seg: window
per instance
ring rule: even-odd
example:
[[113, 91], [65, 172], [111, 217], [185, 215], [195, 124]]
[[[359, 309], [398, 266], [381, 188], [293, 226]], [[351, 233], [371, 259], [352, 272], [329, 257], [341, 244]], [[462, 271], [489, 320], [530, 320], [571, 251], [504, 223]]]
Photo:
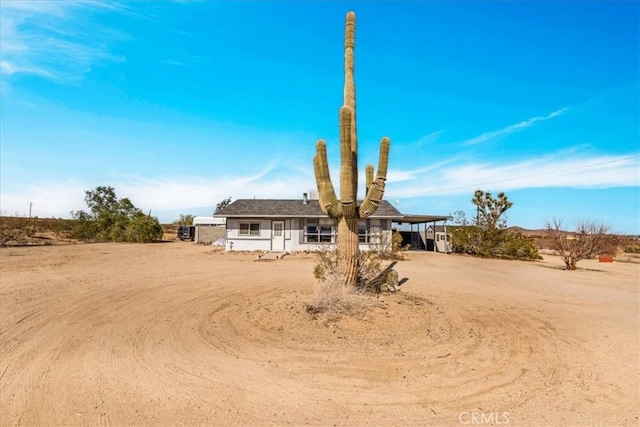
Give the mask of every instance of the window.
[[274, 222], [273, 225], [273, 237], [282, 237], [283, 235], [283, 223], [281, 222]]
[[369, 237], [369, 221], [360, 221], [358, 225], [358, 234], [359, 242], [362, 243], [368, 243]]
[[[306, 243], [336, 243], [337, 239], [337, 225], [335, 220], [328, 218], [307, 218], [304, 223], [304, 234], [303, 241]], [[379, 244], [382, 234], [382, 228], [380, 220], [364, 220], [359, 222], [358, 227], [358, 238], [360, 243], [364, 243]]]
[[305, 220], [304, 233], [303, 241], [306, 243], [336, 243], [336, 230], [335, 221], [330, 218], [310, 218]]
[[380, 220], [365, 220], [359, 222], [358, 227], [358, 237], [360, 243], [380, 243], [381, 231]]
[[260, 224], [259, 222], [251, 223], [247, 223], [249, 222], [243, 223], [241, 222], [239, 225], [239, 235], [244, 235], [259, 236], [260, 234]]

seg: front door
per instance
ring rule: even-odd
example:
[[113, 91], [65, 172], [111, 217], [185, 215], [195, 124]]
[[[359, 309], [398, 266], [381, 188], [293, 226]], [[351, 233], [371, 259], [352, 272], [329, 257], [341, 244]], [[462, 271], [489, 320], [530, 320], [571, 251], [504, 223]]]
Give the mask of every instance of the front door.
[[285, 247], [284, 230], [284, 221], [272, 221], [272, 234], [271, 251], [284, 251]]

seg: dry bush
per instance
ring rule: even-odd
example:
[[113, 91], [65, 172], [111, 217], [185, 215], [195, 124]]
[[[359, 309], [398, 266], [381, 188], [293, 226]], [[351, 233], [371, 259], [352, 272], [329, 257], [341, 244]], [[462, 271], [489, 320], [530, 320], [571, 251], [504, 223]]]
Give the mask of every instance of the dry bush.
[[568, 232], [563, 229], [563, 220], [555, 217], [552, 221], [547, 221], [545, 225], [547, 230], [549, 241], [552, 249], [558, 253], [564, 262], [566, 270], [576, 270], [578, 261], [591, 258], [598, 255], [615, 255], [617, 249], [621, 242], [621, 236], [611, 233], [611, 226], [591, 220], [586, 219], [582, 219], [575, 222], [575, 232]]
[[358, 286], [354, 287], [343, 284], [337, 266], [337, 256], [335, 251], [322, 251], [317, 254], [318, 258], [313, 271], [316, 282], [313, 295], [306, 307], [306, 311], [314, 318], [329, 322], [337, 320], [343, 316], [362, 316], [370, 308], [377, 304], [377, 300], [370, 291], [370, 284], [382, 275], [384, 269], [380, 260], [372, 253], [360, 253], [358, 282]]
[[12, 245], [17, 246], [29, 245], [34, 243], [35, 227], [34, 221], [24, 218], [18, 218], [2, 217], [0, 220], [0, 246], [8, 246]]
[[374, 254], [376, 259], [385, 260], [402, 260], [406, 259], [405, 253], [410, 249], [410, 244], [402, 246], [403, 239], [400, 233], [396, 231], [394, 231], [390, 239], [379, 238], [378, 242], [370, 242], [368, 254]]
[[640, 239], [636, 236], [623, 236], [621, 238], [620, 245], [624, 253], [629, 254], [640, 254]]

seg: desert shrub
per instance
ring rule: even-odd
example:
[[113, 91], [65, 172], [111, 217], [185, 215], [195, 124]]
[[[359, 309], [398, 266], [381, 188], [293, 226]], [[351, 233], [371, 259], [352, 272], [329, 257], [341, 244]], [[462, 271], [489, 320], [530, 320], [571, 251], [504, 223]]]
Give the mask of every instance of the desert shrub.
[[190, 214], [180, 214], [179, 218], [173, 221], [171, 225], [182, 226], [189, 226], [193, 225], [193, 221], [195, 217], [194, 215]]
[[57, 225], [54, 230], [54, 234], [59, 237], [68, 238], [66, 237], [71, 237], [74, 227], [74, 222], [68, 221], [60, 221]]
[[396, 231], [392, 233], [391, 239], [382, 239], [377, 242], [370, 242], [369, 247], [368, 254], [375, 254], [375, 257], [382, 260], [400, 260], [405, 259], [405, 252], [410, 249], [410, 245], [402, 246], [403, 239], [400, 233]]
[[452, 232], [451, 248], [454, 253], [463, 253], [483, 257], [528, 260], [539, 260], [538, 248], [534, 240], [507, 229], [507, 222], [503, 215], [513, 204], [504, 193], [499, 193], [496, 199], [488, 192], [477, 190], [471, 202], [477, 207], [477, 214], [473, 222], [468, 222], [463, 212], [459, 211], [455, 213], [455, 221], [458, 225]]
[[485, 257], [494, 257], [502, 251], [501, 246], [503, 246], [505, 238], [504, 233], [505, 229], [489, 229], [472, 225], [467, 225], [456, 228], [452, 233], [452, 240], [451, 245], [453, 253], [461, 253]]
[[527, 260], [535, 260], [539, 259], [538, 248], [534, 240], [519, 233], [513, 232], [505, 228], [490, 228], [480, 227], [473, 225], [465, 225], [456, 228], [452, 232], [452, 251], [455, 253], [463, 253], [482, 257]]
[[126, 229], [126, 241], [130, 242], [141, 243], [149, 242], [162, 239], [163, 229], [156, 218], [146, 215], [140, 212], [132, 217]]
[[624, 246], [623, 250], [625, 253], [640, 254], [640, 244], [629, 244], [625, 246]]
[[83, 211], [70, 212], [74, 220], [72, 224], [70, 224], [67, 232], [67, 236], [74, 239], [87, 240], [95, 238], [98, 234], [98, 223], [94, 221], [91, 215]]
[[392, 234], [392, 252], [396, 254], [401, 258], [404, 258], [404, 252], [410, 250], [411, 246], [410, 244], [403, 245], [403, 237], [399, 231], [394, 231]]
[[78, 239], [106, 241], [146, 243], [162, 239], [163, 232], [162, 227], [157, 218], [146, 215], [127, 198], [117, 199], [113, 187], [98, 187], [94, 190], [85, 192], [85, 201], [91, 212], [79, 211], [71, 212], [75, 222], [69, 233], [70, 237]]
[[476, 252], [475, 247], [475, 243], [477, 232], [476, 233], [477, 228], [475, 226], [463, 225], [454, 229], [451, 233], [451, 250], [456, 253], [472, 254]]
[[506, 239], [503, 250], [502, 257], [509, 259], [528, 260], [535, 260], [540, 259], [539, 251], [536, 243], [534, 239], [522, 235], [522, 234], [508, 231], [506, 234]]
[[30, 221], [26, 218], [2, 218], [0, 221], [0, 246], [15, 245], [24, 245], [31, 244], [35, 233], [35, 227], [32, 221]]
[[359, 271], [356, 287], [344, 285], [340, 279], [336, 251], [327, 250], [316, 253], [318, 258], [314, 266], [313, 273], [316, 281], [313, 295], [305, 310], [315, 318], [321, 318], [326, 321], [333, 321], [345, 315], [350, 316], [360, 316], [369, 308], [375, 305], [376, 301], [372, 292], [376, 287], [378, 283], [385, 280], [389, 269], [383, 265], [383, 261], [376, 252], [367, 251], [359, 253]]
[[588, 259], [598, 255], [615, 255], [622, 240], [620, 236], [611, 232], [611, 226], [594, 220], [586, 219], [580, 219], [575, 222], [575, 232], [568, 232], [563, 229], [563, 220], [560, 218], [554, 218], [550, 221], [546, 221], [546, 227], [549, 240], [552, 245], [552, 249], [557, 252], [563, 260], [566, 270], [576, 270], [578, 262], [583, 259]]

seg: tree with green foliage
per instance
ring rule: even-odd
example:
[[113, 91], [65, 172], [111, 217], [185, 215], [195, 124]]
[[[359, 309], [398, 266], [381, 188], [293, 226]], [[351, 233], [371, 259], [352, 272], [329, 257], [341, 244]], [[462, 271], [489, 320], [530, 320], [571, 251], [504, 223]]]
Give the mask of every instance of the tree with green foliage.
[[172, 225], [185, 226], [189, 226], [193, 225], [194, 215], [190, 214], [181, 214], [179, 218], [178, 219], [173, 221]]
[[479, 189], [475, 191], [472, 202], [477, 208], [476, 225], [491, 229], [502, 228], [506, 227], [506, 219], [501, 219], [501, 217], [513, 204], [507, 197], [504, 192], [499, 193], [497, 198], [493, 198], [490, 192], [484, 192]]
[[477, 189], [471, 202], [476, 206], [477, 213], [473, 222], [469, 222], [462, 211], [455, 212], [454, 223], [458, 225], [452, 232], [452, 248], [454, 252], [486, 257], [531, 260], [539, 259], [538, 249], [533, 239], [524, 236], [519, 233], [508, 230], [506, 218], [502, 216], [513, 204], [504, 193], [499, 193], [496, 199], [491, 194]]
[[217, 204], [214, 213], [214, 215], [218, 214], [219, 212], [227, 206], [231, 204], [232, 197], [229, 197], [225, 199], [224, 199]]
[[156, 217], [145, 214], [139, 209], [127, 198], [118, 199], [113, 187], [98, 186], [95, 190], [85, 191], [85, 200], [90, 212], [80, 210], [71, 213], [76, 222], [71, 233], [71, 237], [81, 239], [93, 239], [103, 241], [130, 242], [146, 243], [162, 239], [163, 231], [161, 226]]

